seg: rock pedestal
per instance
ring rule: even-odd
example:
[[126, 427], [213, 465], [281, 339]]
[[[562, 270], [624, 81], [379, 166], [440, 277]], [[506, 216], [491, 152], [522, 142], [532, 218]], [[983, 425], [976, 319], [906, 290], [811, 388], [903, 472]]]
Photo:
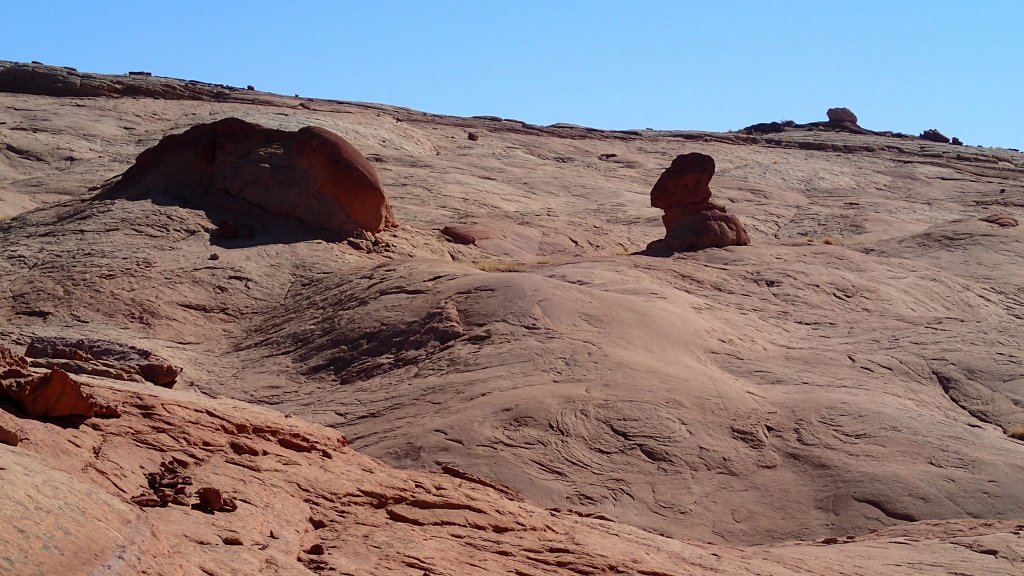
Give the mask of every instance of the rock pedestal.
[[713, 247], [722, 247], [749, 244], [749, 238], [742, 224], [735, 215], [728, 214], [725, 207], [712, 201], [709, 185], [715, 171], [715, 163], [712, 157], [699, 153], [690, 153], [676, 157], [669, 168], [663, 173], [651, 190], [651, 205], [666, 211], [662, 218], [666, 229], [666, 237], [649, 244], [648, 251], [690, 251]]

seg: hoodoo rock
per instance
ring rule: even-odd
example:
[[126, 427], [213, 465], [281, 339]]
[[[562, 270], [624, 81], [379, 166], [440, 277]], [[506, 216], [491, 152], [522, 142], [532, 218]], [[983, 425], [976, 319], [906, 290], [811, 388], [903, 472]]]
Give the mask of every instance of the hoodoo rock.
[[267, 128], [235, 118], [227, 118], [215, 122], [196, 125], [182, 133], [166, 136], [155, 146], [142, 152], [120, 179], [100, 194], [98, 198], [139, 198], [159, 196], [168, 197], [223, 215], [235, 212], [240, 201], [345, 237], [361, 231], [376, 233], [395, 224], [392, 211], [374, 168], [356, 148], [338, 135], [319, 127], [304, 127], [295, 132]]
[[709, 185], [715, 171], [715, 163], [713, 157], [700, 153], [691, 153], [677, 156], [655, 184], [651, 192], [651, 205], [666, 211], [662, 218], [666, 229], [666, 237], [648, 244], [647, 249], [653, 251], [689, 251], [707, 248], [749, 244], [749, 239], [743, 225], [735, 215], [728, 214], [725, 207], [710, 200], [712, 194]]
[[850, 109], [843, 107], [831, 108], [827, 110], [827, 117], [829, 122], [838, 123], [846, 123], [857, 124], [858, 118]]

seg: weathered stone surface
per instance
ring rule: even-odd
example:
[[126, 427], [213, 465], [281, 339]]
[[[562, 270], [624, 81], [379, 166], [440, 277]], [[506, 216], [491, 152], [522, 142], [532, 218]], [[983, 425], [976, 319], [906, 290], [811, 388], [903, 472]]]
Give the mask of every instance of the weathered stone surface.
[[[0, 115], [0, 204], [8, 210], [12, 192], [33, 199], [36, 208], [0, 223], [0, 334], [11, 343], [58, 332], [143, 344], [187, 367], [190, 390], [177, 391], [82, 376], [90, 392], [121, 405], [124, 417], [75, 427], [25, 419], [5, 400], [0, 421], [24, 437], [17, 449], [0, 444], [0, 524], [19, 536], [0, 540], [0, 564], [13, 574], [256, 574], [317, 572], [347, 574], [735, 574], [810, 575], [953, 573], [1020, 576], [1023, 443], [1001, 433], [1020, 424], [1022, 231], [978, 220], [996, 209], [1020, 218], [1019, 193], [1024, 156], [1007, 150], [939, 146], [914, 138], [851, 134], [834, 124], [761, 136], [691, 132], [633, 134], [443, 117], [390, 107], [309, 100], [304, 108], [140, 99], [66, 99], [6, 95]], [[373, 166], [400, 189], [405, 225], [376, 235], [399, 248], [383, 256], [299, 236], [293, 243], [265, 244], [266, 230], [246, 220], [230, 242], [215, 234], [218, 219], [166, 195], [142, 202], [71, 198], [128, 166], [142, 148], [197, 120], [243, 113], [254, 122], [327, 126], [384, 161]], [[625, 169], [596, 159], [602, 154], [630, 155], [665, 168], [685, 141], [716, 158], [713, 200], [739, 213], [755, 246], [654, 259], [626, 255], [665, 235], [657, 211], [644, 208], [658, 171]], [[142, 509], [127, 500], [147, 487], [141, 473], [172, 457], [189, 461], [196, 484], [239, 494], [237, 514], [209, 514], [180, 505]], [[488, 258], [483, 235], [472, 246], [445, 242], [436, 231], [448, 224], [492, 221], [498, 214], [523, 232], [516, 273], [487, 272], [461, 263]], [[336, 432], [303, 421], [310, 418], [352, 434], [361, 453], [340, 447]], [[292, 451], [283, 438], [301, 436], [312, 451]], [[960, 384], [938, 379], [949, 364], [960, 369]], [[470, 478], [521, 492], [521, 502]], [[431, 474], [447, 461], [467, 475]], [[225, 535], [236, 534], [247, 545], [226, 550]], [[328, 550], [322, 557], [302, 553], [317, 541]], [[309, 516], [323, 517], [329, 525], [314, 533]], [[464, 139], [469, 128], [482, 134], [478, 146]]]
[[[100, 194], [100, 198], [138, 198], [159, 196], [175, 198], [225, 216], [238, 211], [238, 203], [243, 202], [339, 235], [347, 236], [359, 231], [377, 233], [395, 224], [392, 211], [374, 168], [364, 156], [339, 135], [318, 127], [306, 127], [294, 132], [267, 128], [235, 118], [228, 118], [211, 123], [196, 125], [182, 133], [166, 136], [158, 144], [139, 155], [135, 164], [115, 183]], [[237, 235], [221, 232], [226, 239]]]
[[835, 108], [831, 108], [827, 110], [827, 117], [830, 122], [841, 123], [846, 123], [857, 124], [858, 120], [856, 115], [850, 110], [844, 107], [839, 107]]

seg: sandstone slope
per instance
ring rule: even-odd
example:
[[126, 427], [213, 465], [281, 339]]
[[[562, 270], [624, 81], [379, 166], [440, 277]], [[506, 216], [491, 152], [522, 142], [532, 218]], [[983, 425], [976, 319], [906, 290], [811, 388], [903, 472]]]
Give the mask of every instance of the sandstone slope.
[[[793, 131], [769, 136], [647, 131], [606, 132], [565, 125], [541, 127], [501, 119], [441, 117], [392, 107], [287, 98], [240, 91], [229, 99], [190, 94], [192, 100], [0, 94], [0, 210], [13, 217], [0, 224], [0, 341], [23, 346], [34, 336], [94, 337], [145, 347], [183, 368], [178, 387], [269, 406], [338, 429], [358, 449], [399, 467], [437, 469], [439, 462], [513, 488], [535, 506], [571, 509], [616, 520], [610, 542], [637, 527], [678, 539], [767, 547], [736, 551], [829, 574], [868, 568], [862, 550], [781, 542], [830, 538], [884, 539], [898, 529], [948, 542], [956, 530], [1003, 532], [1024, 516], [1024, 444], [1005, 434], [1024, 423], [1022, 228], [998, 224], [1024, 217], [1024, 157], [1018, 153], [860, 134]], [[342, 135], [373, 162], [400, 226], [365, 239], [329, 243], [300, 222], [260, 212], [242, 214], [249, 234], [227, 240], [216, 233], [221, 214], [148, 198], [95, 198], [88, 189], [116, 176], [165, 134], [228, 116], [287, 131], [317, 125]], [[632, 254], [664, 234], [660, 211], [650, 206], [650, 188], [674, 157], [696, 151], [715, 157], [714, 198], [744, 222], [752, 245], [656, 258]], [[954, 555], [968, 573], [998, 573], [971, 563], [995, 559], [1012, 571], [1020, 541], [995, 553]], [[908, 547], [880, 548], [904, 562], [937, 554], [926, 537]], [[712, 568], [680, 568], [680, 557], [658, 556], [666, 574]], [[660, 539], [652, 547], [664, 551], [688, 544]], [[451, 229], [468, 230], [468, 243], [451, 242]], [[379, 475], [406, 478], [382, 466]]]

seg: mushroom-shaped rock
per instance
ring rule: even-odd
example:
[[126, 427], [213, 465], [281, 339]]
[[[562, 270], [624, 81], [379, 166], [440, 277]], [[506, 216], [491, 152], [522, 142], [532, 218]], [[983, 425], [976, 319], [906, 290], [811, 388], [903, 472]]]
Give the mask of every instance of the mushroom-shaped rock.
[[858, 118], [850, 109], [843, 107], [839, 107], [837, 108], [831, 108], [827, 110], [827, 117], [829, 122], [838, 123], [844, 123], [857, 124]]
[[267, 128], [235, 118], [227, 118], [211, 123], [196, 125], [182, 133], [166, 136], [158, 144], [139, 155], [135, 163], [117, 182], [100, 194], [100, 198], [146, 198], [156, 196], [169, 197], [223, 215], [239, 210], [241, 202], [345, 236], [362, 231], [376, 233], [395, 224], [390, 206], [373, 166], [358, 150], [338, 135], [319, 127], [304, 127], [295, 132]]
[[712, 195], [709, 185], [715, 171], [715, 163], [713, 157], [699, 153], [690, 153], [676, 157], [669, 168], [663, 173], [651, 191], [651, 205], [664, 210], [663, 222], [666, 229], [666, 237], [651, 243], [647, 249], [653, 251], [688, 251], [706, 248], [749, 244], [749, 238], [742, 224], [735, 215], [728, 214], [725, 207], [710, 200]]

